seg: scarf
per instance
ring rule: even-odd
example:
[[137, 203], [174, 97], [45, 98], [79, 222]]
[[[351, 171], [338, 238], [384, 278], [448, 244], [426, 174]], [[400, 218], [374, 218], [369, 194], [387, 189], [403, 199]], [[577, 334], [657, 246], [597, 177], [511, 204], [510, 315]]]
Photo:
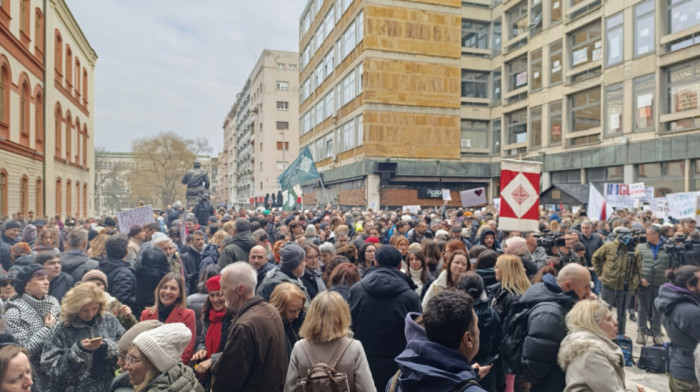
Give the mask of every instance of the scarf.
[[205, 348], [207, 352], [207, 358], [210, 358], [212, 354], [219, 352], [221, 340], [222, 322], [226, 313], [226, 309], [225, 307], [218, 311], [212, 308], [209, 312], [209, 320], [210, 324], [208, 327], [205, 339]]
[[175, 302], [174, 304], [166, 307], [167, 306], [162, 306], [162, 305], [158, 307], [158, 320], [163, 323], [165, 323], [171, 312], [174, 308], [175, 306]]

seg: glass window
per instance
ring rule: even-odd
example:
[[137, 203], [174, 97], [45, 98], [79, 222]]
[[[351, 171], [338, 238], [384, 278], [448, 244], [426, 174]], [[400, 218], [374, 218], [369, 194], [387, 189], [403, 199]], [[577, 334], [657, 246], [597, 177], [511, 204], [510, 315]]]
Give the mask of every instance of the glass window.
[[527, 110], [523, 109], [506, 115], [507, 120], [508, 132], [508, 138], [507, 140], [508, 144], [523, 143], [527, 142]]
[[618, 84], [607, 87], [605, 91], [605, 109], [606, 113], [605, 118], [605, 131], [608, 136], [615, 136], [621, 134], [623, 129], [622, 127], [623, 119], [622, 111], [623, 109], [623, 83]]
[[285, 121], [277, 121], [276, 124], [276, 129], [279, 130], [288, 130], [289, 128], [289, 122]]
[[550, 71], [550, 80], [549, 85], [554, 85], [562, 82], [562, 70], [563, 66], [562, 57], [562, 40], [559, 40], [549, 45]]
[[539, 90], [542, 86], [542, 50], [538, 49], [530, 53], [531, 58], [530, 62], [532, 79], [531, 90]]
[[562, 10], [561, 4], [561, 0], [550, 0], [550, 26], [551, 26], [555, 25], [561, 22]]
[[492, 71], [492, 103], [495, 105], [499, 105], [501, 102], [501, 87], [502, 81], [501, 70], [500, 68]]
[[634, 16], [635, 20], [634, 29], [634, 53], [635, 57], [655, 52], [655, 9], [654, 0], [647, 0], [634, 7]]
[[537, 148], [541, 147], [542, 143], [542, 106], [538, 106], [530, 109], [530, 148]]
[[508, 80], [509, 91], [512, 91], [527, 85], [527, 55], [525, 54], [511, 61], [506, 65]]
[[500, 155], [501, 151], [501, 120], [497, 119], [492, 121], [492, 146], [493, 150], [492, 151], [494, 155]]
[[509, 29], [509, 38], [513, 38], [523, 33], [527, 30], [528, 24], [527, 14], [528, 12], [528, 6], [527, 1], [523, 1], [517, 6], [511, 9], [507, 14], [507, 18]]
[[570, 100], [572, 115], [572, 121], [571, 132], [577, 132], [587, 130], [593, 128], [600, 127], [600, 90], [599, 86], [594, 88], [577, 93], [570, 96]]
[[606, 65], [609, 66], [622, 62], [623, 58], [624, 32], [623, 34], [624, 27], [623, 24], [624, 18], [623, 11], [611, 17], [606, 19]]
[[493, 23], [493, 40], [492, 49], [495, 55], [496, 54], [501, 52], [502, 40], [502, 27], [501, 18], [497, 18]]
[[[700, 93], [700, 62], [695, 62], [685, 64], [670, 68], [665, 71], [667, 87], [667, 94], [666, 113], [675, 113], [698, 109], [698, 93]], [[686, 122], [677, 124], [678, 129], [684, 129], [695, 126], [691, 123]]]
[[469, 20], [462, 20], [462, 47], [465, 47], [479, 49], [488, 49], [489, 29], [489, 23]]
[[286, 101], [277, 101], [276, 103], [278, 111], [279, 110], [288, 110], [289, 103]]
[[554, 101], [549, 104], [550, 133], [549, 137], [550, 145], [556, 145], [561, 144], [562, 138], [562, 101]]
[[488, 121], [465, 120], [461, 120], [460, 137], [461, 137], [460, 146], [462, 150], [469, 149], [489, 149], [488, 131], [489, 125]]
[[670, 161], [672, 162], [650, 163], [637, 165], [637, 173], [636, 181], [643, 182], [647, 186], [654, 186], [655, 197], [662, 197], [670, 193], [685, 192], [685, 166], [684, 161]]
[[531, 0], [532, 4], [530, 10], [530, 24], [528, 27], [530, 30], [530, 37], [534, 36], [542, 32], [542, 0]]
[[700, 24], [700, 0], [667, 0], [667, 33], [672, 34], [690, 27]]
[[635, 116], [635, 130], [642, 131], [649, 130], [654, 128], [654, 113], [653, 109], [654, 105], [654, 90], [655, 86], [654, 79], [654, 74], [634, 79], [634, 102], [635, 104], [633, 112]]
[[277, 90], [288, 90], [289, 88], [289, 83], [284, 81], [279, 81], [277, 83], [276, 82]]
[[579, 29], [570, 34], [571, 42], [571, 61], [572, 67], [575, 67], [596, 61], [601, 59], [602, 52], [601, 31], [601, 25], [599, 21], [597, 21]]
[[488, 82], [488, 73], [468, 70], [462, 70], [461, 89], [461, 96], [467, 98], [487, 98]]
[[551, 173], [551, 177], [552, 183], [557, 184], [581, 184], [581, 171], [577, 169], [577, 170], [556, 171]]

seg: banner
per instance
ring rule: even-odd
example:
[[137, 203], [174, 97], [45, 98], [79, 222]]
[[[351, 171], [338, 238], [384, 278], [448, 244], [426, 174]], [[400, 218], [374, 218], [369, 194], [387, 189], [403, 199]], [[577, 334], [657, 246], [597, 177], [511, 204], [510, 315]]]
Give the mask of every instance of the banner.
[[470, 207], [482, 205], [487, 205], [487, 200], [486, 191], [484, 187], [462, 191], [460, 193], [461, 202], [463, 207]]
[[291, 211], [296, 209], [297, 197], [298, 197], [296, 193], [292, 187], [282, 192], [283, 199], [282, 210], [287, 211]]
[[282, 172], [277, 178], [280, 183], [281, 189], [287, 189], [310, 180], [321, 178], [319, 174], [307, 146], [302, 149], [299, 156], [291, 163], [289, 167]]
[[607, 204], [606, 200], [601, 193], [597, 190], [593, 184], [589, 184], [589, 190], [588, 209], [587, 213], [590, 218], [599, 220], [600, 221], [605, 221], [612, 214], [613, 210], [611, 206]]
[[402, 207], [402, 212], [405, 213], [410, 213], [419, 214], [420, 210], [420, 205], [407, 205]]
[[117, 219], [120, 233], [128, 234], [130, 229], [134, 225], [138, 225], [142, 226], [146, 224], [154, 222], [155, 220], [153, 216], [153, 210], [151, 205], [148, 205], [136, 208], [117, 212]]
[[[645, 203], [651, 203], [651, 201], [654, 197], [654, 187], [650, 186], [644, 186], [643, 183], [629, 184], [603, 183], [603, 195], [610, 207], [617, 208], [635, 208], [638, 204], [637, 199], [638, 199]], [[640, 185], [644, 187], [644, 195], [641, 194]], [[631, 196], [633, 192], [638, 196]]]
[[500, 191], [501, 201], [500, 207], [499, 230], [532, 231], [539, 231], [539, 205], [540, 183], [541, 163], [529, 161], [501, 160], [501, 187]]
[[666, 195], [669, 211], [668, 216], [677, 219], [692, 217], [696, 217], [696, 196], [697, 192], [685, 192], [681, 193], [674, 193]]
[[643, 182], [641, 183], [636, 183], [630, 184], [629, 189], [629, 193], [631, 197], [638, 198], [642, 198], [646, 197], [646, 192], [645, 187]]

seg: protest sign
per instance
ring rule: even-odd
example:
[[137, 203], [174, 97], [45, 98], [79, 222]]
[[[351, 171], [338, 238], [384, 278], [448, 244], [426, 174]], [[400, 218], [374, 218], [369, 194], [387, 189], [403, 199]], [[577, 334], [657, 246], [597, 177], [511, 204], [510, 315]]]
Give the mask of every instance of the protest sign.
[[151, 205], [148, 205], [136, 208], [117, 212], [117, 219], [120, 233], [128, 234], [130, 229], [134, 225], [138, 225], [142, 226], [146, 224], [154, 222], [155, 220], [153, 216], [153, 210]]
[[460, 193], [461, 201], [463, 207], [470, 207], [482, 205], [488, 204], [487, 203], [486, 191], [484, 187], [462, 191]]
[[653, 198], [650, 203], [650, 209], [657, 218], [664, 219], [668, 216], [669, 208], [666, 198]]
[[449, 201], [453, 200], [451, 198], [450, 190], [448, 189], [442, 189], [442, 197], [444, 201]]
[[405, 205], [407, 206], [403, 206], [402, 209], [403, 213], [407, 213], [406, 212], [410, 213], [419, 214], [420, 210], [420, 205]]
[[643, 198], [646, 196], [646, 192], [645, 188], [644, 183], [634, 183], [629, 185], [629, 194], [631, 197], [638, 198]]
[[499, 230], [534, 231], [539, 231], [539, 203], [541, 163], [531, 161], [501, 160], [501, 188], [500, 192], [501, 198], [499, 226]]
[[674, 193], [666, 195], [666, 199], [668, 203], [668, 216], [678, 219], [696, 216], [696, 196], [697, 192], [684, 192], [682, 193]]

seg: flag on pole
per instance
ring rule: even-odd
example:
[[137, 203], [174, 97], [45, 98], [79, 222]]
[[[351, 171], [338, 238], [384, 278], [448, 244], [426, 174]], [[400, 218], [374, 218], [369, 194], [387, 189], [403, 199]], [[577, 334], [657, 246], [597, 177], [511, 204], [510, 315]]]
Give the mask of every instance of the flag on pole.
[[539, 231], [539, 198], [541, 163], [529, 161], [502, 160], [501, 167], [501, 196], [499, 226], [499, 230], [516, 231]]
[[283, 201], [282, 209], [286, 211], [290, 211], [295, 210], [296, 205], [297, 201], [297, 195], [293, 188], [289, 188], [288, 190], [283, 191], [283, 197], [284, 203]]
[[313, 179], [320, 178], [309, 150], [308, 146], [301, 150], [300, 155], [291, 163], [289, 167], [282, 172], [277, 178], [280, 183], [281, 189], [289, 189], [294, 186]]
[[611, 206], [607, 205], [606, 201], [603, 195], [597, 190], [593, 184], [589, 184], [589, 191], [588, 208], [587, 214], [590, 218], [599, 220], [600, 221], [605, 221], [612, 214], [613, 210]]

